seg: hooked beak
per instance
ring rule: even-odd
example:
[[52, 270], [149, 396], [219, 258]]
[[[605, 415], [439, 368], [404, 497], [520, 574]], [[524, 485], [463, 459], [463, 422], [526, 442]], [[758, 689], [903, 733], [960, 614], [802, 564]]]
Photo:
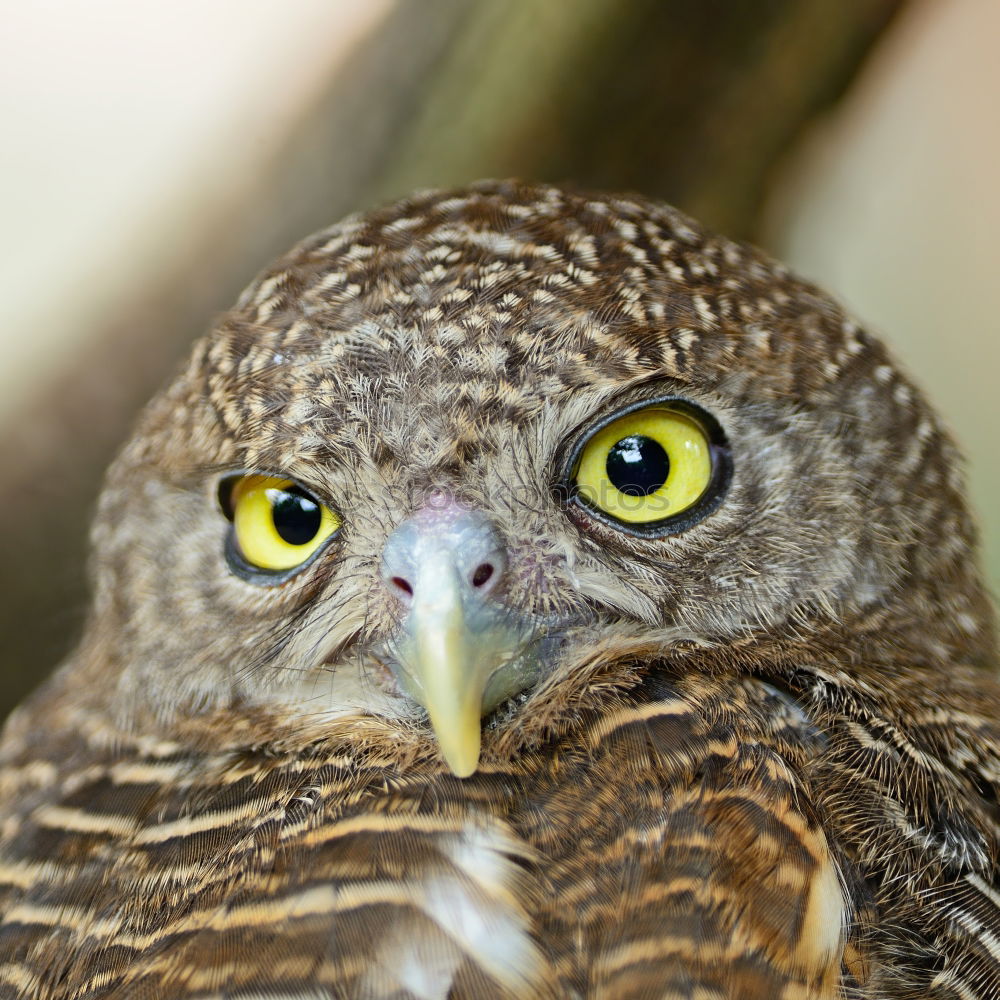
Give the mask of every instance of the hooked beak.
[[534, 682], [538, 674], [538, 656], [522, 655], [526, 644], [535, 636], [536, 627], [495, 600], [508, 567], [505, 548], [492, 524], [481, 512], [466, 509], [449, 499], [423, 509], [399, 526], [387, 542], [382, 561], [382, 580], [407, 609], [400, 633], [392, 643], [392, 667], [403, 690], [426, 709], [444, 761], [457, 777], [467, 777], [477, 770], [481, 745], [481, 717], [497, 705]]
[[488, 678], [484, 663], [471, 656], [471, 634], [462, 603], [461, 585], [446, 553], [434, 553], [439, 557], [426, 560], [424, 585], [415, 593], [407, 630], [413, 640], [412, 675], [420, 689], [419, 699], [426, 709], [445, 761], [457, 776], [466, 777], [476, 770], [480, 752], [483, 695]]

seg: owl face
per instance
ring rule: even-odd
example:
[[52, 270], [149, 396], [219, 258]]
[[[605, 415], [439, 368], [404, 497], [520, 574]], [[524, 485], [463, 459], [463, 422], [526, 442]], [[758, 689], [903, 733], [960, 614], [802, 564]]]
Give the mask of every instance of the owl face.
[[[701, 651], [816, 631], [896, 605], [899, 589], [937, 571], [912, 557], [928, 520], [968, 533], [954, 481], [914, 488], [948, 444], [916, 395], [886, 362], [882, 350], [818, 294], [746, 248], [708, 237], [672, 210], [624, 200], [576, 198], [549, 188], [489, 184], [453, 195], [426, 195], [317, 234], [260, 278], [214, 332], [198, 344], [185, 372], [150, 409], [110, 475], [95, 530], [97, 597], [91, 635], [113, 635], [121, 699], [135, 716], [162, 721], [224, 705], [261, 706], [315, 722], [370, 712], [436, 742], [453, 771], [468, 775], [479, 761], [482, 717], [489, 733], [516, 730], [556, 690], [587, 690], [594, 658], [621, 663], [623, 680], [642, 662], [673, 656], [699, 669]], [[908, 461], [906, 476], [885, 474]]]

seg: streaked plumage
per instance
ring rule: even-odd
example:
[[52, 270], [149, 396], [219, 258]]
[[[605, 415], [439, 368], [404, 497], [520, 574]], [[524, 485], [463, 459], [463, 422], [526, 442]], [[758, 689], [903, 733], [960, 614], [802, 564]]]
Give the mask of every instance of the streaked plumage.
[[[0, 997], [70, 1000], [561, 997], [640, 998], [995, 998], [1000, 995], [1000, 880], [997, 873], [1000, 692], [990, 609], [980, 581], [953, 446], [922, 399], [871, 338], [820, 293], [751, 249], [706, 234], [678, 212], [635, 199], [592, 197], [518, 184], [486, 184], [459, 192], [423, 194], [312, 236], [256, 281], [150, 409], [109, 474], [94, 529], [95, 604], [79, 651], [6, 726], [0, 757]], [[703, 424], [717, 475], [695, 504], [658, 521], [624, 523], [579, 498], [580, 452], [616, 419], [661, 411]], [[250, 548], [240, 530], [270, 504], [301, 502], [331, 511], [320, 543], [286, 570], [281, 540]], [[443, 703], [468, 679], [477, 710]]]

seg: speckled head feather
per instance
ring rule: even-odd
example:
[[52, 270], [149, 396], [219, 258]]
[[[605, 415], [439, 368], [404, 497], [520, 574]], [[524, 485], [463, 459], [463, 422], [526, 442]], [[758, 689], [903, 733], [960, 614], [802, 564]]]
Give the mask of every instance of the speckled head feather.
[[[921, 397], [889, 361], [883, 349], [826, 298], [750, 248], [706, 234], [677, 211], [637, 200], [592, 198], [518, 184], [492, 184], [450, 194], [430, 193], [343, 223], [306, 240], [253, 283], [234, 310], [196, 348], [186, 372], [149, 410], [136, 439], [113, 469], [97, 526], [98, 575], [114, 574], [101, 585], [95, 620], [102, 662], [108, 656], [107, 634], [123, 636], [132, 671], [138, 667], [133, 629], [147, 609], [153, 617], [147, 683], [190, 684], [204, 701], [225, 698], [242, 679], [224, 662], [221, 677], [190, 654], [187, 629], [211, 627], [241, 664], [247, 653], [233, 646], [226, 621], [258, 608], [266, 620], [286, 598], [233, 582], [215, 541], [192, 545], [156, 507], [192, 508], [187, 530], [200, 536], [214, 469], [277, 471], [297, 479], [337, 506], [346, 524], [335, 559], [303, 583], [328, 635], [340, 645], [345, 631], [371, 636], [393, 619], [371, 588], [372, 568], [390, 531], [434, 488], [451, 490], [495, 515], [516, 555], [512, 598], [537, 613], [577, 613], [583, 605], [648, 626], [665, 624], [714, 643], [754, 634], [798, 636], [847, 622], [857, 655], [872, 641], [988, 661], [992, 644], [953, 447]], [[692, 531], [651, 546], [589, 523], [582, 530], [553, 499], [571, 439], [598, 416], [637, 400], [666, 394], [693, 400], [717, 417], [731, 442], [735, 473], [724, 507]], [[177, 657], [196, 669], [164, 668], [163, 620], [176, 625]], [[313, 600], [323, 584], [335, 588], [345, 627], [329, 629], [329, 603]], [[300, 605], [296, 630], [313, 645], [312, 613]], [[184, 586], [170, 585], [174, 567]]]
[[[680, 212], [635, 198], [580, 195], [549, 187], [489, 182], [458, 191], [424, 193], [311, 236], [260, 276], [196, 348], [186, 369], [151, 405], [109, 475], [94, 528], [95, 601], [81, 650], [6, 730], [0, 800], [10, 818], [0, 829], [0, 997], [237, 997], [995, 997], [999, 988], [996, 791], [1000, 765], [995, 641], [953, 446], [925, 401], [872, 338], [823, 294], [751, 248], [706, 233]], [[406, 537], [457, 539], [459, 526], [489, 548], [489, 597], [460, 597], [472, 635], [514, 635], [524, 664], [490, 702], [471, 766], [449, 775], [404, 659], [413, 608]], [[730, 464], [710, 511], [655, 535], [621, 529], [575, 499], [573, 457], [595, 428], [648, 402], [709, 415]], [[339, 530], [301, 567], [280, 575], [244, 572], [234, 562], [225, 484], [244, 474], [291, 480], [334, 514]]]

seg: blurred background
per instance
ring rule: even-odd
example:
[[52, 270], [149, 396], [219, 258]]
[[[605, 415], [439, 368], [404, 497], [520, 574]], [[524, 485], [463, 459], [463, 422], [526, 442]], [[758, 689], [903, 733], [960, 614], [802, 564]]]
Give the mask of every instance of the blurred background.
[[75, 640], [85, 606], [86, 527], [103, 472], [139, 407], [169, 375], [191, 342], [270, 258], [313, 229], [418, 186], [447, 186], [485, 176], [519, 176], [597, 188], [634, 190], [675, 203], [715, 229], [760, 243], [836, 294], [892, 346], [947, 418], [966, 451], [994, 591], [1000, 578], [1000, 474], [994, 428], [1000, 338], [993, 300], [1000, 260], [1000, 119], [999, 4], [987, 0], [435, 0], [68, 0], [9, 5], [0, 42], [1, 196], [4, 239], [0, 285], [0, 500], [0, 716], [48, 672]]

